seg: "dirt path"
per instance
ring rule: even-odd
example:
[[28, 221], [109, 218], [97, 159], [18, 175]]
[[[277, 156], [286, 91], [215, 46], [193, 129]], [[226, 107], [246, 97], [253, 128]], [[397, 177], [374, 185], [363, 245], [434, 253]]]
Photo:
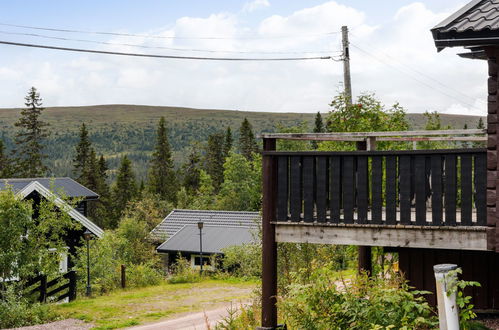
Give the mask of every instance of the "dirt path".
[[228, 303], [221, 307], [214, 309], [206, 310], [202, 312], [190, 313], [186, 315], [173, 319], [163, 321], [130, 328], [132, 330], [171, 330], [194, 330], [207, 329], [207, 323], [210, 327], [214, 327], [221, 320], [228, 315], [228, 309], [239, 307], [241, 303], [235, 302], [232, 304]]

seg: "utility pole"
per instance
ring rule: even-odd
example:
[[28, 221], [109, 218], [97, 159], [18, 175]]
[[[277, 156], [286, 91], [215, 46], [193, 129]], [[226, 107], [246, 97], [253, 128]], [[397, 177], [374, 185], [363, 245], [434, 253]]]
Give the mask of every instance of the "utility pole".
[[343, 61], [344, 83], [344, 92], [346, 100], [347, 105], [350, 105], [352, 102], [352, 93], [351, 84], [350, 65], [349, 47], [348, 34], [348, 27], [343, 25], [341, 29], [342, 31], [342, 39]]

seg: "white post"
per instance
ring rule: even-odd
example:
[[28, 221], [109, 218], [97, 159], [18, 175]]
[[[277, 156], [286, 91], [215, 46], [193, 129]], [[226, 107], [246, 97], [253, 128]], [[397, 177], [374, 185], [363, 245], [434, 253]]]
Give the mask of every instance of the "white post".
[[459, 311], [456, 302], [456, 291], [448, 294], [449, 284], [455, 281], [457, 274], [454, 272], [449, 274], [450, 271], [456, 270], [458, 266], [454, 264], [441, 264], [433, 266], [436, 280], [436, 290], [439, 320], [439, 330], [459, 330], [459, 317], [458, 315]]

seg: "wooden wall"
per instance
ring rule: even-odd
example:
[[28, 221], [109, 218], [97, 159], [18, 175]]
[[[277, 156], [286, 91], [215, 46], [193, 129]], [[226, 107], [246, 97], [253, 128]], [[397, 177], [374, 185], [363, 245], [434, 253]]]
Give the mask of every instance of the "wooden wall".
[[[499, 254], [494, 252], [470, 251], [423, 249], [399, 248], [399, 267], [409, 281], [410, 285], [419, 290], [424, 290], [435, 292], [435, 281], [433, 269], [433, 265], [445, 263], [449, 263], [456, 264], [462, 268], [463, 272], [460, 279], [478, 281], [483, 287], [468, 289], [465, 293], [473, 297], [473, 303], [478, 310], [499, 310]], [[436, 306], [436, 299], [434, 294], [427, 296], [429, 303]]]

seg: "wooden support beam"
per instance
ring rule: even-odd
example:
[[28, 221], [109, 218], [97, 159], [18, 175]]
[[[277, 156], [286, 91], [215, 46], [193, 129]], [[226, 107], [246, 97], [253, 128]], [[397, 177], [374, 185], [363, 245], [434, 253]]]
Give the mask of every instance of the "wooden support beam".
[[[358, 273], [366, 272], [368, 274], [372, 274], [372, 261], [371, 246], [358, 246]], [[368, 137], [365, 142], [361, 143], [357, 142], [357, 150], [362, 151], [372, 151], [376, 149], [376, 141], [375, 137]], [[367, 165], [364, 173], [358, 173], [359, 177], [363, 175], [368, 176], [367, 169]], [[369, 187], [364, 187], [367, 191]]]
[[460, 226], [453, 227], [443, 226], [417, 226], [413, 225], [401, 226], [358, 224], [347, 225], [291, 223], [276, 223], [276, 242], [325, 244], [356, 245], [390, 247], [426, 248], [437, 249], [472, 250], [487, 251], [487, 227], [475, 226], [468, 227]]

